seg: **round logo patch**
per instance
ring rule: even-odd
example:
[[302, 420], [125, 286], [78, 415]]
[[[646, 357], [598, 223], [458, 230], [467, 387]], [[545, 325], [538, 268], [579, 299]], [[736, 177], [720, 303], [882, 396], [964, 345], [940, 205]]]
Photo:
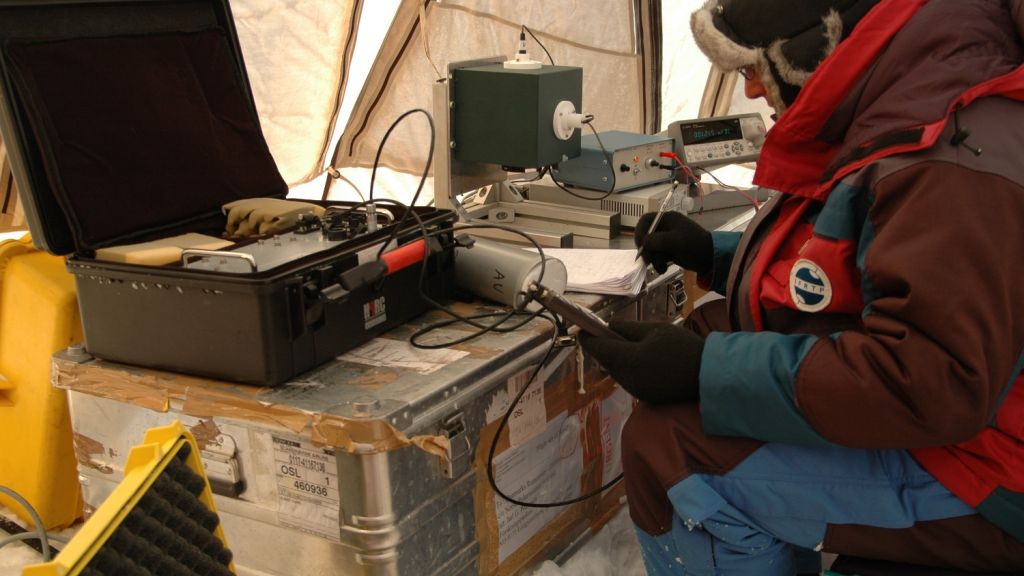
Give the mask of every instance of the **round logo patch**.
[[789, 282], [791, 297], [799, 310], [807, 312], [817, 312], [826, 308], [832, 300], [832, 288], [828, 278], [820, 267], [809, 260], [801, 259], [794, 263], [791, 272]]

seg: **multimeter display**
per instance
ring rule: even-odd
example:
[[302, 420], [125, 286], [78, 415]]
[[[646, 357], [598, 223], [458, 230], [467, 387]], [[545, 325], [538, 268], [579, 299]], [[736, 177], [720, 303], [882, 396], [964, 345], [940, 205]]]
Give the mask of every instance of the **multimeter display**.
[[709, 121], [705, 122], [695, 122], [680, 126], [681, 135], [684, 145], [701, 144], [743, 139], [743, 135], [738, 117], [733, 119]]

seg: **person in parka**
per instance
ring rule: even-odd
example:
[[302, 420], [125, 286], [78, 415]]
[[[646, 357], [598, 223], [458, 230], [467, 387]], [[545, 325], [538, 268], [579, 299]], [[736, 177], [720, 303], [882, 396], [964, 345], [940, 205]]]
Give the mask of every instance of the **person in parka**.
[[650, 232], [651, 214], [642, 217], [634, 237], [646, 260], [662, 272], [670, 262], [696, 272], [702, 284], [726, 296], [695, 310], [684, 324], [612, 322], [626, 340], [582, 336], [582, 346], [639, 402], [621, 437], [629, 509], [650, 574], [765, 575], [817, 572], [816, 550], [922, 567], [928, 575], [947, 569], [1023, 574], [1024, 555], [1024, 256], [1024, 0], [709, 0], [690, 20], [697, 44], [718, 67], [743, 72], [747, 97], [763, 97], [780, 113], [764, 144], [753, 181], [776, 193], [742, 233], [709, 232], [682, 214], [670, 213]]

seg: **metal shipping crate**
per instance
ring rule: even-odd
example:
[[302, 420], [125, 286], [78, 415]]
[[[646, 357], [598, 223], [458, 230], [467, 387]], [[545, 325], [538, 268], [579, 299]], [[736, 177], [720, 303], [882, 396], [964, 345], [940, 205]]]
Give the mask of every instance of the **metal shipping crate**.
[[[601, 526], [622, 507], [622, 484], [596, 497], [562, 508], [539, 509], [514, 506], [497, 497], [487, 482], [487, 455], [509, 402], [543, 356], [554, 330], [541, 320], [509, 334], [490, 333], [464, 344], [427, 352], [408, 347], [410, 332], [441, 317], [432, 314], [392, 331], [298, 379], [272, 389], [247, 387], [94, 360], [81, 350], [67, 350], [54, 358], [54, 385], [68, 390], [79, 466], [88, 505], [97, 507], [120, 480], [128, 448], [146, 428], [179, 418], [196, 436], [240, 574], [305, 575], [349, 574], [434, 575], [469, 574], [514, 574], [563, 552]], [[633, 400], [587, 359], [581, 380], [574, 346], [556, 351], [541, 373], [545, 385], [529, 387], [499, 439], [494, 462], [497, 485], [512, 497], [529, 502], [563, 500], [592, 491], [620, 473], [618, 437]], [[581, 302], [630, 318], [672, 319], [683, 305], [679, 271], [663, 277], [636, 301], [574, 295]], [[467, 334], [460, 326], [440, 329], [435, 337], [445, 340]]]

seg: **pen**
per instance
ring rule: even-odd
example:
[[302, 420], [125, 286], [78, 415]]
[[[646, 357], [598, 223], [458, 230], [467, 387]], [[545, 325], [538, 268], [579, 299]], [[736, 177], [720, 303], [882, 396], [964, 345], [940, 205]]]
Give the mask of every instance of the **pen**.
[[640, 246], [638, 247], [634, 262], [640, 258], [646, 244], [647, 239], [655, 230], [663, 216], [676, 189], [676, 183], [673, 183], [668, 193], [660, 205], [658, 210]]

